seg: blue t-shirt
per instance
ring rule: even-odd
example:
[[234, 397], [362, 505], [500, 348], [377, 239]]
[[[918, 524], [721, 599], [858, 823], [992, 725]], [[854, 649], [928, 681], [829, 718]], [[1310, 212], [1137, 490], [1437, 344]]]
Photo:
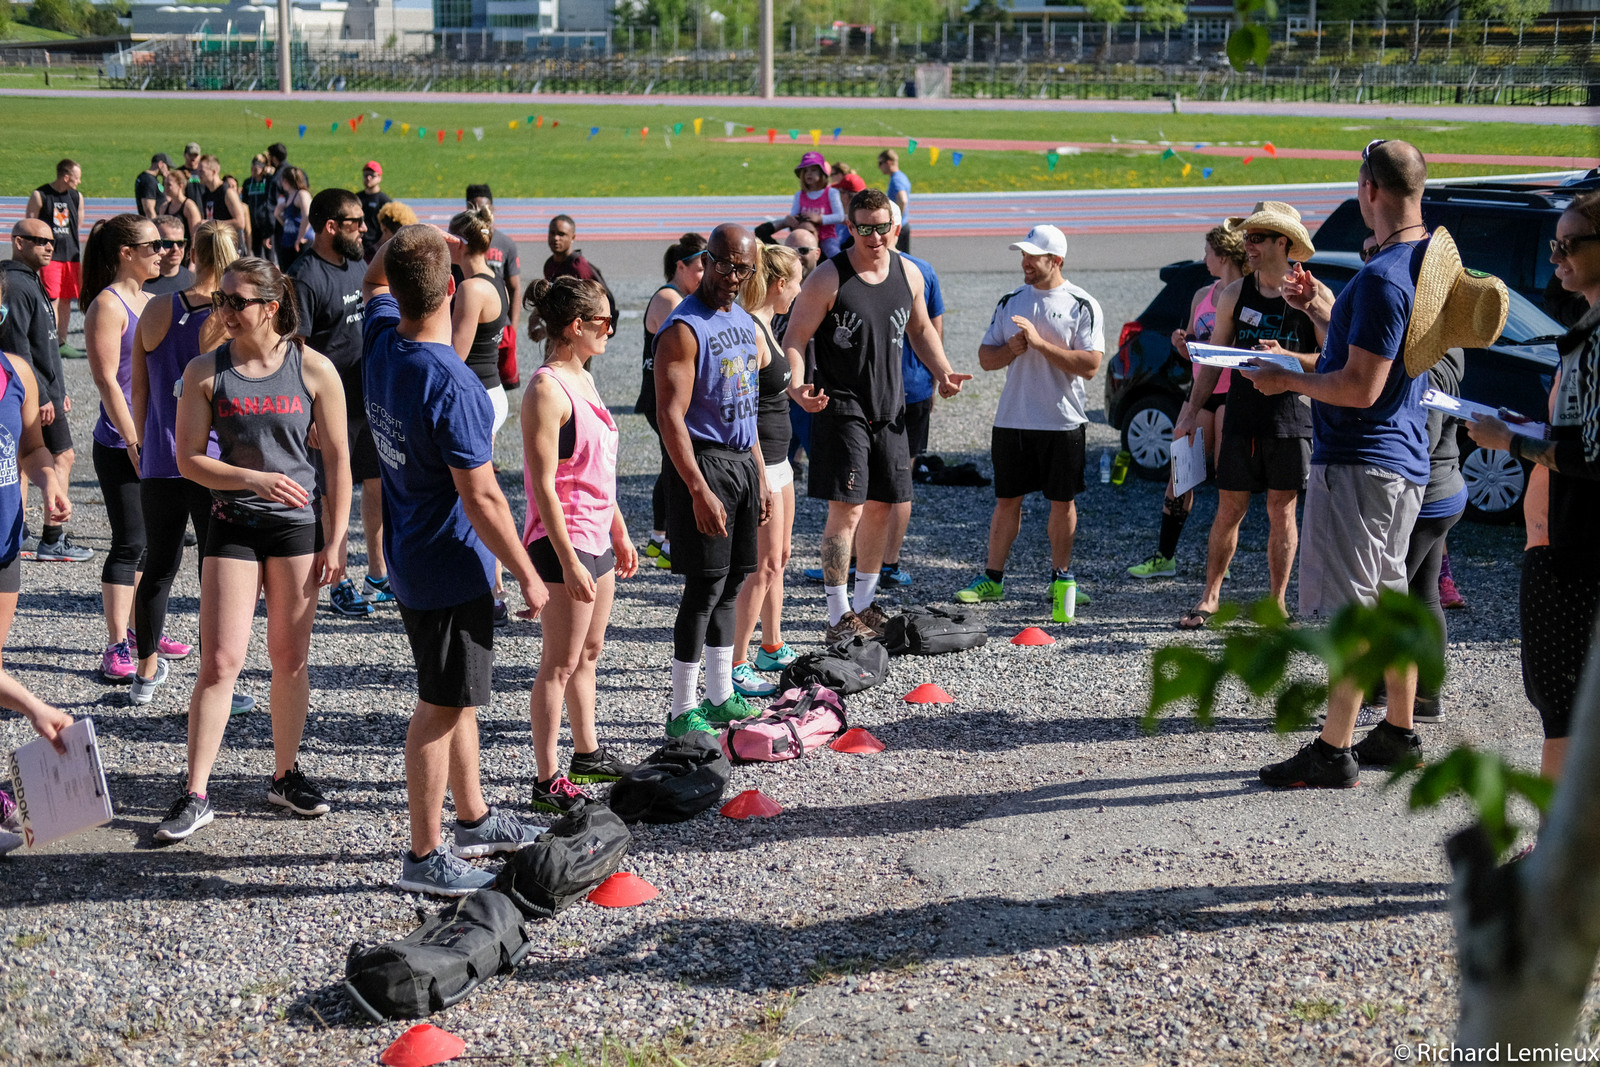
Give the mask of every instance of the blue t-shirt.
[[889, 178], [887, 193], [890, 200], [895, 200], [898, 193], [905, 192], [907, 199], [906, 207], [901, 212], [902, 225], [909, 223], [909, 202], [911, 190], [911, 184], [910, 180], [903, 171], [896, 170]]
[[[914, 353], [908, 338], [902, 345], [902, 371], [906, 404], [918, 403], [928, 400], [933, 396], [935, 386], [932, 374]], [[900, 253], [921, 271], [924, 279], [924, 298], [930, 320], [935, 319], [944, 313], [944, 307], [939, 279], [931, 264], [922, 259], [905, 253]]]
[[682, 323], [690, 327], [698, 343], [695, 386], [684, 419], [691, 438], [737, 450], [750, 450], [757, 438], [757, 413], [759, 398], [759, 360], [756, 325], [747, 312], [736, 303], [727, 311], [712, 309], [692, 292], [665, 319], [656, 338], [663, 336], [671, 324]]
[[398, 334], [399, 311], [393, 296], [384, 293], [367, 304], [363, 321], [363, 374], [367, 415], [380, 461], [384, 523], [383, 540], [393, 589], [401, 604], [416, 610], [436, 610], [464, 603], [490, 591], [493, 557], [467, 519], [450, 470], [477, 469], [492, 460], [493, 407], [483, 386], [448, 344], [409, 341]]
[[1395, 473], [1416, 484], [1427, 485], [1430, 472], [1426, 411], [1419, 402], [1428, 385], [1427, 376], [1409, 377], [1400, 356], [1415, 297], [1415, 282], [1428, 241], [1415, 244], [1396, 244], [1375, 255], [1350, 281], [1334, 304], [1325, 344], [1316, 368], [1318, 374], [1340, 370], [1348, 363], [1350, 345], [1371, 351], [1390, 361], [1388, 376], [1378, 400], [1368, 409], [1354, 409], [1312, 401], [1313, 441], [1312, 464], [1372, 465]]

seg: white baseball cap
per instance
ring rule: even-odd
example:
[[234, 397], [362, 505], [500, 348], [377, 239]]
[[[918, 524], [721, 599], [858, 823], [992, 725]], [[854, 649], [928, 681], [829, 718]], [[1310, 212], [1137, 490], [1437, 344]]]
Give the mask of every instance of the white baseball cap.
[[1068, 248], [1067, 239], [1060, 229], [1051, 225], [1039, 225], [1031, 229], [1023, 240], [1009, 245], [1010, 250], [1017, 250], [1029, 255], [1051, 255], [1064, 258]]

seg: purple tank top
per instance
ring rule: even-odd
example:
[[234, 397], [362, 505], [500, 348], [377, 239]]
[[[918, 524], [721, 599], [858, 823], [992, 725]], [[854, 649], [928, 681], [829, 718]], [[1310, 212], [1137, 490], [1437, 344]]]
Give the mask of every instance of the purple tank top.
[[[123, 304], [127, 314], [127, 320], [120, 341], [120, 354], [116, 377], [118, 385], [131, 412], [131, 353], [139, 316], [115, 290], [111, 289], [112, 294]], [[126, 442], [109, 418], [102, 402], [99, 417], [92, 431], [93, 441], [106, 447], [116, 449], [126, 448]]]
[[[178, 399], [183, 373], [189, 362], [200, 354], [199, 333], [213, 311], [208, 303], [195, 310], [187, 306], [180, 292], [170, 296], [172, 303], [172, 318], [165, 337], [145, 358], [148, 387], [148, 401], [141, 448], [141, 478], [181, 478], [176, 461], [175, 429]], [[221, 457], [214, 429], [208, 441], [207, 455], [213, 458]]]
[[735, 450], [749, 450], [756, 441], [756, 420], [758, 400], [758, 354], [755, 322], [737, 303], [726, 311], [710, 308], [691, 292], [662, 324], [658, 339], [672, 323], [682, 322], [691, 329], [698, 343], [695, 386], [684, 419], [691, 438]]

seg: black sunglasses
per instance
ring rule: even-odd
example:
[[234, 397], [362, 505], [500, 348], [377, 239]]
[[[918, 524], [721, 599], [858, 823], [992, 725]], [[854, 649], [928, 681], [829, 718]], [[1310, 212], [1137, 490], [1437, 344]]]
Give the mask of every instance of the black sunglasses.
[[1369, 157], [1371, 152], [1376, 148], [1388, 142], [1388, 139], [1373, 139], [1363, 150], [1361, 156], [1362, 161], [1365, 162]]
[[342, 225], [347, 224], [359, 224], [365, 222], [365, 215], [353, 217], [335, 217], [330, 220]]
[[1277, 233], [1265, 232], [1252, 232], [1244, 234], [1243, 241], [1247, 244], [1256, 245], [1265, 243], [1283, 236]]
[[1365, 263], [1378, 253], [1378, 246], [1374, 245], [1370, 247], [1363, 247], [1358, 254], [1361, 262]]
[[36, 247], [47, 246], [45, 245], [53, 246], [55, 242], [53, 237], [38, 237], [19, 233], [18, 237]]
[[180, 250], [185, 248], [188, 242], [183, 239], [163, 239], [157, 242], [157, 246], [164, 252], [176, 249]]
[[1600, 234], [1577, 235], [1564, 239], [1555, 239], [1548, 242], [1552, 254], [1563, 259], [1569, 258], [1578, 247], [1585, 243], [1600, 240]]
[[894, 227], [893, 221], [875, 224], [856, 224], [851, 227], [856, 235], [864, 238], [875, 233], [880, 236], [886, 236]]
[[213, 309], [220, 310], [227, 308], [236, 313], [242, 313], [245, 308], [251, 305], [271, 303], [274, 299], [258, 297], [247, 298], [234, 294], [228, 294], [221, 291], [213, 291], [212, 296]]

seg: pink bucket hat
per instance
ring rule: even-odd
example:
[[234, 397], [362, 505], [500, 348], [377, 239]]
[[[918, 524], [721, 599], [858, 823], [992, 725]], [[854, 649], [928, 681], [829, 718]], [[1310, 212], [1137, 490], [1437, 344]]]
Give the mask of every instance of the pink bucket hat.
[[811, 166], [815, 166], [820, 168], [825, 177], [831, 175], [831, 168], [822, 153], [815, 151], [809, 151], [803, 154], [800, 164], [794, 169], [797, 175], [806, 168]]

